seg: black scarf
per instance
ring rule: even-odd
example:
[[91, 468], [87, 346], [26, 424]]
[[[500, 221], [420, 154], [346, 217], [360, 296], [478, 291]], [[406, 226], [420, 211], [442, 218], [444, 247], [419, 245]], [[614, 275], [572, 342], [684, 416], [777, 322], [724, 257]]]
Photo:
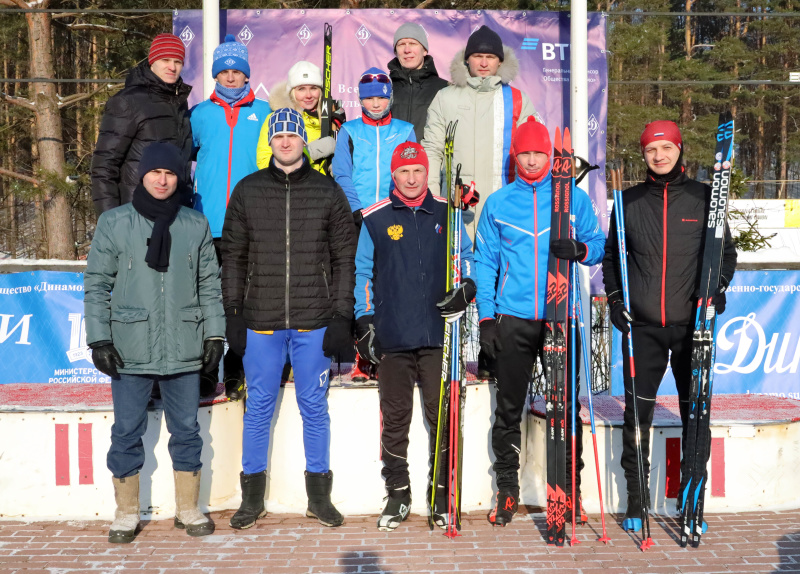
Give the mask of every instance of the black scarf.
[[167, 199], [161, 200], [154, 198], [141, 183], [134, 190], [132, 203], [135, 210], [146, 219], [154, 222], [153, 230], [151, 236], [148, 240], [148, 248], [145, 259], [149, 267], [160, 272], [166, 272], [168, 268], [170, 255], [171, 239], [169, 228], [174, 221], [181, 207], [179, 192], [175, 193]]

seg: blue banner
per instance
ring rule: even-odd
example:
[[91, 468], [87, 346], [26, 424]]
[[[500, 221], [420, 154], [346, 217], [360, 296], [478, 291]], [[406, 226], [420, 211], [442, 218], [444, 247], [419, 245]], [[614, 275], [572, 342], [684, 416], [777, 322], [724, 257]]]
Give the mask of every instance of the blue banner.
[[86, 345], [83, 312], [83, 273], [71, 273], [36, 271], [31, 272], [0, 275], [0, 366], [0, 384], [17, 383], [110, 383], [110, 378], [96, 370], [91, 360], [91, 354]]
[[[797, 374], [800, 363], [800, 271], [738, 271], [726, 292], [726, 312], [717, 317], [716, 360], [714, 371], [714, 394], [765, 394], [800, 399], [800, 379]], [[624, 394], [622, 368], [621, 333], [614, 328], [612, 351], [612, 395]], [[658, 394], [677, 394], [672, 371], [668, 366]], [[634, 353], [634, 361], [645, 360]]]

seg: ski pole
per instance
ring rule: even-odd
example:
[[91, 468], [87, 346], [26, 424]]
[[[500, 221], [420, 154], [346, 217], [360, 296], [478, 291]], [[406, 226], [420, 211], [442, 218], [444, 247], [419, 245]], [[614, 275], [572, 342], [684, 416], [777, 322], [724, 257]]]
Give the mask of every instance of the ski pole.
[[[570, 546], [580, 543], [576, 538], [576, 507], [578, 503], [576, 495], [576, 414], [577, 388], [576, 365], [576, 303], [578, 295], [576, 290], [577, 262], [570, 262], [571, 288], [572, 307], [570, 321], [570, 341], [568, 345], [570, 362], [570, 406], [571, 428], [571, 476], [572, 526]], [[571, 235], [574, 239], [574, 227], [571, 226]]]
[[[629, 326], [627, 337], [632, 400], [633, 404], [635, 433], [635, 441], [637, 461], [638, 486], [642, 515], [642, 524], [643, 530], [640, 548], [643, 551], [651, 547], [653, 543], [650, 533], [648, 506], [649, 493], [645, 493], [645, 477], [641, 438], [641, 432], [635, 383], [635, 370], [632, 337], [632, 327]], [[620, 269], [622, 281], [624, 304], [629, 313], [631, 308], [628, 280], [627, 255], [625, 240], [625, 224], [622, 194], [620, 187], [621, 180], [618, 167], [611, 170], [616, 222], [620, 261]]]

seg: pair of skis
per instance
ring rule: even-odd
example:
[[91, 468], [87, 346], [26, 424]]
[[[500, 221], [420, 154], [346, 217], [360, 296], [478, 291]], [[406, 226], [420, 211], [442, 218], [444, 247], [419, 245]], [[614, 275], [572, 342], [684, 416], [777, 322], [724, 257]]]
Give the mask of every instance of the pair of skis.
[[[466, 397], [466, 371], [463, 359], [463, 346], [466, 340], [466, 321], [463, 317], [451, 322], [445, 322], [442, 368], [436, 438], [429, 505], [429, 528], [434, 529], [434, 511], [446, 517], [445, 535], [451, 539], [461, 535], [457, 532], [461, 529], [461, 496], [463, 445], [463, 413]], [[444, 162], [445, 176], [445, 186], [448, 198], [447, 225], [447, 279], [446, 292], [459, 287], [461, 282], [461, 259], [462, 223], [461, 192], [453, 178], [453, 158], [454, 138], [458, 121], [449, 123], [446, 129]], [[437, 493], [442, 488], [446, 496], [446, 514], [436, 507]], [[444, 471], [445, 476], [440, 476], [440, 466], [445, 466]]]
[[725, 238], [728, 198], [732, 168], [734, 123], [731, 112], [720, 114], [716, 138], [715, 158], [711, 197], [706, 227], [695, 324], [692, 347], [692, 372], [685, 458], [684, 479], [685, 485], [680, 493], [681, 523], [681, 546], [686, 547], [690, 539], [693, 547], [698, 547], [703, 530], [704, 497], [707, 479], [707, 464], [710, 453], [710, 413], [713, 384], [713, 371], [715, 356], [715, 328], [716, 312], [713, 297], [720, 282], [721, 269]]

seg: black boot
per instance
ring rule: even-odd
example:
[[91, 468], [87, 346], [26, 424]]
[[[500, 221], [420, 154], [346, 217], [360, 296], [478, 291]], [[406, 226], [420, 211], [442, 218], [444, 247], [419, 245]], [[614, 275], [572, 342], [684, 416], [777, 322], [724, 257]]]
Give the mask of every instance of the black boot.
[[511, 489], [501, 488], [497, 493], [495, 506], [488, 515], [488, 521], [493, 525], [504, 526], [512, 521], [513, 515], [517, 512], [518, 508], [519, 489]]
[[[577, 525], [582, 525], [588, 522], [588, 518], [582, 506], [582, 498], [579, 492], [576, 496], [578, 504], [575, 510], [575, 514], [577, 522]], [[572, 499], [571, 495], [566, 497], [566, 511], [565, 515], [567, 524], [572, 522]]]
[[305, 471], [306, 488], [309, 502], [306, 514], [307, 517], [317, 518], [322, 525], [331, 527], [340, 526], [344, 521], [343, 517], [333, 505], [330, 498], [332, 490], [332, 485], [333, 475], [332, 471], [325, 473], [313, 473]]
[[264, 504], [264, 499], [266, 488], [266, 471], [259, 472], [261, 473], [248, 474], [240, 473], [240, 480], [242, 495], [242, 502], [240, 507], [230, 520], [230, 526], [235, 529], [246, 529], [252, 527], [258, 518], [263, 518], [267, 513]]
[[200, 396], [203, 398], [209, 397], [215, 395], [217, 389], [219, 374], [219, 367], [208, 373], [204, 372], [201, 372], [200, 377]]
[[411, 497], [410, 487], [407, 485], [400, 488], [391, 489], [387, 489], [387, 503], [378, 520], [377, 526], [380, 531], [392, 531], [406, 519], [410, 511]]

